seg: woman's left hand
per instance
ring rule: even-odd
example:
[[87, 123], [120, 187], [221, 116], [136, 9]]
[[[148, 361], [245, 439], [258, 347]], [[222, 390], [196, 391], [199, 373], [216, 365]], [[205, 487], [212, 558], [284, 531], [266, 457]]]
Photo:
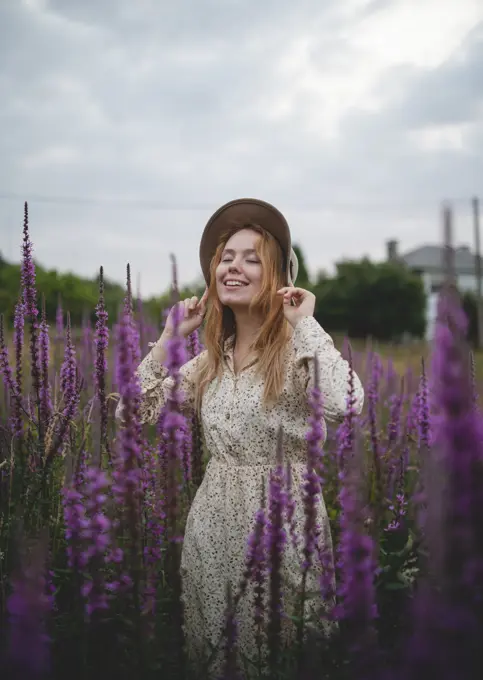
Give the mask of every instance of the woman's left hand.
[[[314, 294], [302, 288], [290, 287], [285, 287], [276, 292], [278, 295], [283, 296], [283, 308], [285, 317], [290, 324], [294, 328], [301, 319], [314, 315], [316, 298]], [[295, 304], [290, 303], [293, 300]]]

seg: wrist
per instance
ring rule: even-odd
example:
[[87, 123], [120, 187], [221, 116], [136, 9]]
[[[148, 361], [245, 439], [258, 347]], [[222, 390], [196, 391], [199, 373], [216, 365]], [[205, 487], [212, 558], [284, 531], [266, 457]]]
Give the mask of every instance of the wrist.
[[[172, 329], [167, 330], [165, 329], [162, 333], [158, 341], [157, 342], [158, 345], [161, 345], [165, 343], [165, 342], [173, 339], [175, 335], [174, 330]], [[181, 333], [178, 329], [178, 336], [184, 338], [188, 337], [185, 333]]]
[[296, 317], [290, 320], [289, 322], [293, 329], [295, 329], [298, 324], [304, 319], [313, 317], [313, 315], [311, 314], [303, 314], [301, 315]]

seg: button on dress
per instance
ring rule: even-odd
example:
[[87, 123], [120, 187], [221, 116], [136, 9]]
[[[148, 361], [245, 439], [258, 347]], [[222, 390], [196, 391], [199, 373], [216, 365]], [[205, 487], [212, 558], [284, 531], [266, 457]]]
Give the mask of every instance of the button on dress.
[[[244, 570], [247, 542], [270, 470], [276, 463], [276, 446], [279, 427], [283, 427], [284, 463], [290, 463], [292, 476], [292, 496], [296, 503], [295, 524], [299, 545], [294, 545], [288, 526], [282, 569], [283, 585], [283, 609], [291, 615], [300, 589], [304, 518], [301, 490], [305, 473], [309, 408], [307, 396], [313, 386], [313, 358], [317, 355], [320, 368], [320, 383], [325, 420], [341, 421], [346, 410], [349, 375], [349, 366], [335, 347], [331, 338], [313, 317], [305, 317], [297, 324], [287, 346], [285, 380], [282, 394], [274, 405], [265, 407], [263, 403], [263, 378], [258, 374], [256, 360], [236, 374], [233, 368], [233, 348], [229, 342], [225, 347], [222, 375], [207, 386], [201, 402], [201, 425], [209, 459], [203, 480], [196, 494], [188, 515], [183, 545], [181, 563], [186, 644], [189, 655], [198, 662], [206, 650], [219, 647], [225, 613], [227, 581], [231, 584], [232, 593], [236, 593]], [[172, 385], [166, 369], [149, 353], [137, 369], [142, 391], [141, 415], [143, 422], [156, 422]], [[256, 659], [253, 598], [253, 591], [250, 587], [237, 608], [238, 644], [240, 658]], [[182, 366], [181, 387], [185, 408], [194, 409], [195, 379], [203, 353]], [[320, 594], [320, 562], [308, 574], [306, 592], [313, 594], [306, 602], [307, 613], [322, 621], [317, 614], [324, 607]], [[317, 497], [317, 516], [321, 542], [332, 555], [332, 545], [329, 524], [323, 497], [320, 493]], [[359, 378], [355, 375], [355, 410], [361, 412], [364, 393]], [[287, 640], [292, 635], [290, 620], [286, 618], [284, 632]], [[214, 669], [219, 669], [221, 652], [215, 656]], [[326, 436], [326, 425], [323, 421], [324, 441]]]

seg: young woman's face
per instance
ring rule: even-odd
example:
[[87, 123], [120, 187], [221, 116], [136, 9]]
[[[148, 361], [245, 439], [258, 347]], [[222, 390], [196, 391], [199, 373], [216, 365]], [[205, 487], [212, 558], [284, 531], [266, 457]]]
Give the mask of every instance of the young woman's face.
[[222, 253], [221, 260], [216, 270], [216, 284], [218, 297], [222, 304], [232, 309], [249, 306], [253, 298], [260, 292], [262, 283], [262, 264], [256, 250], [256, 246], [260, 237], [258, 233], [248, 228], [237, 232], [228, 240]]

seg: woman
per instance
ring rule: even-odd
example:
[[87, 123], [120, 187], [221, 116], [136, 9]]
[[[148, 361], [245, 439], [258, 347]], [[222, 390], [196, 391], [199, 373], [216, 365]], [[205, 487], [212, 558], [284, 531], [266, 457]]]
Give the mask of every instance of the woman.
[[[207, 289], [201, 300], [194, 298], [184, 301], [184, 316], [178, 332], [187, 337], [205, 321], [204, 342], [207, 350], [183, 366], [181, 387], [186, 408], [199, 408], [204, 438], [210, 457], [204, 478], [195, 497], [187, 521], [181, 564], [186, 638], [189, 652], [195, 659], [219, 644], [226, 605], [226, 583], [236, 592], [242, 576], [248, 537], [261, 501], [263, 483], [276, 459], [277, 432], [283, 427], [285, 461], [291, 462], [293, 495], [296, 502], [295, 522], [300, 538], [303, 533], [304, 516], [299, 493], [306, 467], [307, 395], [313, 385], [313, 355], [318, 357], [325, 419], [341, 420], [345, 411], [350, 368], [313, 316], [315, 295], [294, 285], [298, 266], [286, 220], [272, 205], [253, 199], [239, 199], [222, 206], [210, 219], [201, 238], [200, 258]], [[156, 422], [170, 388], [165, 364], [166, 346], [174, 327], [171, 314], [162, 335], [138, 368], [143, 396], [141, 409], [143, 421]], [[287, 538], [283, 567], [284, 611], [294, 606], [301, 579], [301, 554]], [[250, 590], [237, 609], [238, 643], [241, 654], [253, 659], [255, 654], [252, 595]], [[322, 540], [331, 555], [331, 538], [323, 497], [318, 497], [317, 513]], [[362, 408], [363, 388], [355, 375], [356, 411]], [[308, 575], [307, 591], [318, 591], [319, 583], [316, 573]], [[320, 594], [307, 604], [308, 611], [316, 612], [320, 602]]]

